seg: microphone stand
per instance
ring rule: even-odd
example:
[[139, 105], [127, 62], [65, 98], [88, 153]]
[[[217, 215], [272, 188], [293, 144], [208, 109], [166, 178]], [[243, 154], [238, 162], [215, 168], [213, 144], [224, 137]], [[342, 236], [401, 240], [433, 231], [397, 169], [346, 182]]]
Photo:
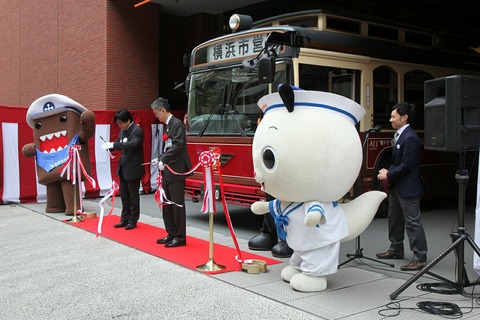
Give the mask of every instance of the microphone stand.
[[[356, 259], [365, 259], [379, 263], [389, 266], [393, 268], [395, 264], [392, 264], [365, 256], [363, 254], [363, 248], [361, 248], [360, 241], [360, 235], [358, 235], [355, 241], [355, 249], [356, 247], [355, 253], [351, 254], [346, 254], [346, 255], [349, 259], [338, 265], [339, 268], [348, 263]], [[377, 126], [375, 128], [369, 129], [364, 132], [362, 139], [362, 151], [365, 150], [366, 143], [368, 139], [370, 132], [379, 132], [381, 129], [381, 127]]]

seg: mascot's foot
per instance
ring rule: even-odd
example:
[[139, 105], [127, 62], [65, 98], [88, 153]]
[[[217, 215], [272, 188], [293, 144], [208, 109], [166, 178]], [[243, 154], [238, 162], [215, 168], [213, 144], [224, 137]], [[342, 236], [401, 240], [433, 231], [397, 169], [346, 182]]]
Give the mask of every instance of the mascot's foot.
[[288, 266], [284, 268], [281, 273], [281, 277], [284, 281], [289, 282], [291, 281], [292, 277], [298, 274], [300, 274], [302, 273], [298, 270], [290, 266]]
[[290, 258], [293, 253], [293, 249], [290, 248], [286, 242], [286, 241], [281, 240], [276, 245], [275, 244], [271, 250], [273, 256], [279, 258]]
[[304, 292], [315, 292], [324, 291], [327, 287], [327, 281], [325, 277], [308, 276], [302, 273], [298, 273], [291, 278], [290, 284], [293, 289], [297, 291]]
[[273, 237], [268, 234], [263, 232], [251, 238], [248, 243], [248, 246], [250, 250], [266, 251], [270, 251], [278, 241], [276, 236], [274, 237]]
[[45, 211], [47, 212], [45, 213], [63, 213], [65, 212], [65, 208], [50, 207], [46, 207]]

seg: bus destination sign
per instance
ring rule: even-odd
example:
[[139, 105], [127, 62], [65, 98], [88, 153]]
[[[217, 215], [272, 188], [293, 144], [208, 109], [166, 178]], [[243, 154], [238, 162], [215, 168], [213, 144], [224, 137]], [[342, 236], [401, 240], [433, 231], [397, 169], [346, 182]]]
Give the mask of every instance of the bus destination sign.
[[258, 33], [258, 34], [232, 38], [224, 41], [215, 43], [207, 47], [207, 63], [218, 62], [233, 59], [237, 59], [259, 54], [263, 49], [269, 33]]

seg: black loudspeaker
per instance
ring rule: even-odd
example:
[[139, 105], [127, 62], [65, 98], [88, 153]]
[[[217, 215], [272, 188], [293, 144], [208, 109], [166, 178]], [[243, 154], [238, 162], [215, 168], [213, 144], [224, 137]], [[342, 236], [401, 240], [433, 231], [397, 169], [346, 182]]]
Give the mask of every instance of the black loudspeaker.
[[275, 72], [275, 58], [273, 57], [264, 57], [266, 58], [261, 58], [258, 63], [259, 81], [259, 83], [272, 83], [274, 82]]
[[455, 75], [447, 77], [429, 80], [424, 83], [424, 104], [425, 126], [424, 143], [425, 149], [432, 150], [450, 152], [454, 152], [478, 150], [480, 145], [480, 77], [459, 75]]

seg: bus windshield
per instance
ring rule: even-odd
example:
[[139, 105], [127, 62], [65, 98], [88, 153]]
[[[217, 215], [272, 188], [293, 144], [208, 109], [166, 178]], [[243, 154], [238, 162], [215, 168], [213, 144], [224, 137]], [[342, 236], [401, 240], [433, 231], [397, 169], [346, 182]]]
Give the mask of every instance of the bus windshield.
[[247, 68], [243, 66], [236, 66], [228, 68], [201, 72], [192, 74], [190, 80], [190, 89], [188, 105], [188, 115], [189, 127], [188, 134], [201, 136], [206, 135], [253, 136], [257, 125], [257, 120], [261, 115], [261, 111], [257, 105], [258, 99], [272, 91], [276, 91], [278, 85], [286, 82], [286, 62], [281, 62], [276, 65], [275, 81], [269, 90], [270, 84], [259, 83], [258, 68]]

